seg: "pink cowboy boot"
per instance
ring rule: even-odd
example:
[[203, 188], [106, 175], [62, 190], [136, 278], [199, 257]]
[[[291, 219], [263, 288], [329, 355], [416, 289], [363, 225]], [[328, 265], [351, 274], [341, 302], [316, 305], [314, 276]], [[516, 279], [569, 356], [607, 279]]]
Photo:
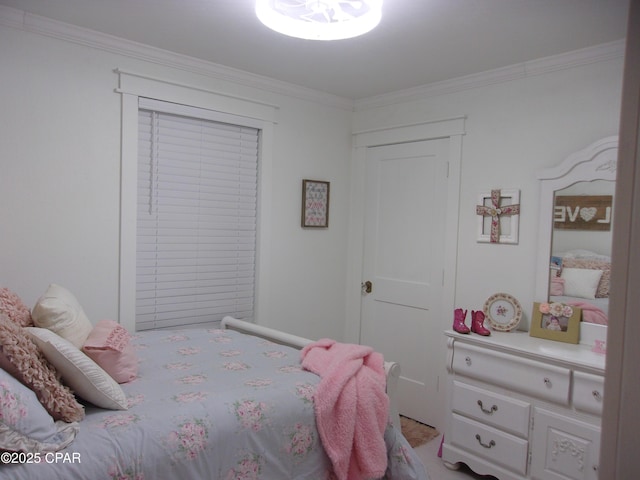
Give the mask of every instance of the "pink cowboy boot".
[[469, 327], [467, 327], [465, 323], [465, 319], [467, 314], [467, 310], [463, 310], [460, 308], [454, 309], [454, 317], [453, 328], [456, 332], [464, 334], [468, 334], [470, 331]]
[[471, 330], [474, 333], [485, 336], [488, 336], [492, 333], [488, 329], [484, 327], [484, 323], [485, 317], [484, 313], [481, 311], [472, 311], [471, 316], [472, 317]]

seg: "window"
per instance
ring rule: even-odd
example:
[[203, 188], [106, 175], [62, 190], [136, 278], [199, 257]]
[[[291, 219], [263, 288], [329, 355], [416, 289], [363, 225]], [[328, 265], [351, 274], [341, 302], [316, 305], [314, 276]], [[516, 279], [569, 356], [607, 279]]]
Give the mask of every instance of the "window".
[[253, 318], [255, 283], [257, 203], [258, 195], [258, 158], [260, 129], [219, 121], [220, 114], [207, 110], [140, 98], [138, 116], [138, 147], [136, 257], [136, 330], [169, 327], [220, 321], [226, 315], [249, 319]]

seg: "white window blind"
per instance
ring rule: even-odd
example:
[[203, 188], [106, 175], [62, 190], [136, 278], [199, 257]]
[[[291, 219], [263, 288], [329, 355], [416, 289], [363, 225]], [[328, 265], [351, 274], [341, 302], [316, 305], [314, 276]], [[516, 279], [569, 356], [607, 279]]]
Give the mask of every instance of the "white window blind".
[[226, 314], [241, 318], [253, 318], [254, 303], [257, 199], [257, 168], [259, 131], [253, 128], [143, 108], [142, 102], [139, 112], [136, 295], [136, 329], [141, 330], [221, 321]]

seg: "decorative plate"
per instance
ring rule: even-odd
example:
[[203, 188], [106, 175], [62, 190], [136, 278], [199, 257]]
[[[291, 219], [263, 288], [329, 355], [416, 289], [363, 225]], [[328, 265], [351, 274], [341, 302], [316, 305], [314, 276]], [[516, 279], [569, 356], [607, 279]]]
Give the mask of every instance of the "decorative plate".
[[483, 310], [487, 318], [492, 329], [499, 331], [507, 332], [515, 329], [521, 321], [522, 313], [522, 309], [520, 303], [511, 295], [504, 293], [496, 293], [489, 297], [485, 302]]

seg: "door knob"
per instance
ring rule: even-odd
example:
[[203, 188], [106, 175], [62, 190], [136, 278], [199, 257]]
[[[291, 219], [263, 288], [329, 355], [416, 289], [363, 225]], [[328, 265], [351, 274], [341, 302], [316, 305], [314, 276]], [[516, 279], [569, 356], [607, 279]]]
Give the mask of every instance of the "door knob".
[[366, 281], [361, 284], [361, 286], [362, 292], [368, 294], [372, 292], [372, 282], [370, 281]]

